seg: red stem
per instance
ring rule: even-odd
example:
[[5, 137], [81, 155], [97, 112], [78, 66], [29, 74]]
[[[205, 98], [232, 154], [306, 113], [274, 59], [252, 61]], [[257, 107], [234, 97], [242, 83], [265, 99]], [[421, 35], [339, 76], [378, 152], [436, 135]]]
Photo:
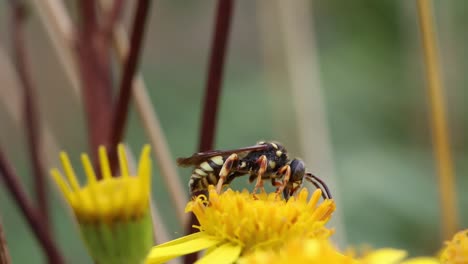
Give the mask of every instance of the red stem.
[[109, 9], [107, 16], [107, 18], [104, 23], [102, 31], [105, 39], [108, 43], [107, 43], [109, 46], [112, 38], [114, 28], [116, 24], [121, 16], [123, 9], [124, 5], [124, 1], [122, 0], [114, 0], [113, 6]]
[[202, 125], [200, 129], [200, 134], [199, 151], [204, 151], [212, 149], [214, 144], [216, 127], [216, 121], [218, 110], [218, 106], [221, 90], [221, 84], [223, 76], [223, 72], [225, 61], [225, 57], [233, 9], [233, 0], [220, 0], [218, 3], [217, 14], [215, 28], [211, 50], [208, 74], [205, 92], [203, 112], [202, 121]]
[[[202, 125], [200, 131], [199, 151], [204, 151], [212, 149], [214, 144], [219, 100], [221, 91], [221, 87], [225, 62], [225, 58], [229, 34], [231, 25], [234, 0], [219, 0], [218, 2], [216, 20], [213, 39], [212, 42], [209, 66], [204, 101], [202, 121]], [[199, 224], [196, 218], [192, 213], [190, 220], [189, 225], [186, 227], [187, 233], [193, 233], [198, 231], [191, 226]], [[184, 264], [195, 263], [198, 253], [194, 253], [184, 256]]]
[[77, 37], [76, 48], [82, 83], [82, 90], [88, 126], [88, 131], [90, 150], [95, 161], [96, 159], [96, 152], [99, 145], [108, 145], [108, 136], [110, 129], [112, 114], [112, 82], [110, 72], [110, 54], [108, 42], [99, 29], [99, 25], [96, 16], [96, 9], [95, 2], [91, 0], [78, 1], [79, 5], [78, 9], [80, 13], [81, 22]]
[[124, 64], [122, 78], [120, 84], [120, 91], [114, 111], [112, 129], [110, 137], [111, 148], [110, 155], [111, 167], [114, 169], [117, 163], [115, 147], [123, 138], [124, 130], [128, 115], [128, 112], [131, 96], [132, 85], [134, 76], [137, 69], [138, 62], [142, 48], [142, 46], [151, 0], [139, 0], [134, 18], [130, 40], [130, 49]]
[[33, 233], [36, 237], [47, 256], [49, 264], [59, 264], [64, 263], [64, 260], [52, 238], [40, 218], [40, 214], [34, 208], [28, 200], [25, 192], [18, 180], [18, 176], [15, 174], [13, 169], [0, 149], [0, 173], [8, 190], [10, 191], [12, 195], [26, 219]]
[[49, 227], [49, 211], [47, 199], [47, 183], [42, 162], [41, 163], [39, 118], [37, 112], [37, 108], [33, 97], [34, 91], [33, 82], [31, 78], [30, 69], [28, 63], [28, 57], [24, 42], [24, 24], [26, 16], [24, 5], [19, 1], [12, 1], [13, 16], [12, 19], [12, 41], [13, 51], [16, 69], [20, 80], [23, 91], [23, 102], [24, 114], [29, 151], [32, 167], [34, 173], [35, 189], [39, 212], [41, 212], [44, 226]]

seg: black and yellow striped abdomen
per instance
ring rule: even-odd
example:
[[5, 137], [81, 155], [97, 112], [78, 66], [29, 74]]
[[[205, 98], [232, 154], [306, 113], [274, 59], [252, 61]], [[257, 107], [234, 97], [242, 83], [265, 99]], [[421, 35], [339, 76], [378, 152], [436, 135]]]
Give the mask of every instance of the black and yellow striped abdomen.
[[219, 178], [219, 173], [223, 165], [225, 160], [227, 157], [219, 155], [220, 156], [214, 156], [203, 162], [194, 169], [191, 176], [189, 183], [189, 189], [191, 194], [194, 194], [198, 192], [203, 191], [207, 189], [209, 185], [217, 185]]

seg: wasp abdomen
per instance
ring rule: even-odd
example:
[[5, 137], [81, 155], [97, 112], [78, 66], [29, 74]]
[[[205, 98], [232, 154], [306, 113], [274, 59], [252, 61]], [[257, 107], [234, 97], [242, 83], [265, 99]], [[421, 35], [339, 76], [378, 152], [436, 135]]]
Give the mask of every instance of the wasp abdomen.
[[203, 162], [194, 169], [192, 173], [191, 178], [189, 182], [189, 188], [191, 193], [207, 189], [209, 185], [216, 185], [219, 179], [219, 173], [225, 161], [225, 157], [221, 156], [215, 156]]

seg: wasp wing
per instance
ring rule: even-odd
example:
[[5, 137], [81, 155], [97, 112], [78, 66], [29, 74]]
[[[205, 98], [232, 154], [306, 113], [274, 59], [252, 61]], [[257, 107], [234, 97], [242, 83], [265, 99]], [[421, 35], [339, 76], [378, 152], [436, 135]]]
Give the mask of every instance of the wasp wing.
[[179, 158], [178, 157], [177, 162], [179, 166], [186, 167], [195, 165], [199, 165], [201, 163], [205, 161], [209, 158], [216, 156], [224, 156], [229, 155], [235, 153], [239, 153], [251, 151], [255, 151], [267, 149], [269, 146], [265, 144], [266, 145], [256, 145], [237, 149], [229, 150], [221, 151], [223, 150], [212, 150], [204, 152], [195, 153], [191, 157], [183, 158]]

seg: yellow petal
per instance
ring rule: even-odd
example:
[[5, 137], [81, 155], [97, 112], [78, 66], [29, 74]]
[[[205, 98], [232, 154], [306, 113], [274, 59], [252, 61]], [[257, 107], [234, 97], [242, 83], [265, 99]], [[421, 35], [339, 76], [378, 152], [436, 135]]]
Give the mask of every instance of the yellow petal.
[[199, 232], [196, 233], [184, 236], [180, 238], [169, 241], [168, 242], [157, 245], [156, 247], [160, 248], [161, 247], [171, 246], [187, 242], [188, 241], [193, 240], [199, 238], [207, 237], [207, 235], [203, 233]]
[[118, 155], [120, 167], [122, 177], [129, 177], [129, 171], [126, 154], [124, 145], [119, 143], [117, 148], [118, 150]]
[[434, 258], [426, 257], [419, 257], [417, 258], [413, 258], [409, 260], [401, 262], [400, 264], [440, 264], [441, 262]]
[[211, 251], [211, 252], [196, 262], [194, 263], [199, 264], [229, 264], [233, 263], [238, 259], [242, 249], [243, 248], [239, 245], [234, 244], [230, 243], [226, 243]]
[[385, 249], [380, 249], [373, 252], [366, 256], [362, 261], [362, 263], [369, 264], [394, 264], [403, 259], [407, 254], [404, 250], [393, 249], [389, 248], [383, 248]]
[[70, 161], [68, 156], [65, 152], [61, 152], [60, 154], [60, 158], [65, 171], [66, 176], [68, 179], [74, 192], [78, 192], [80, 190], [80, 186], [78, 182], [77, 178]]
[[86, 177], [87, 175], [88, 183], [91, 187], [92, 186], [96, 185], [97, 180], [96, 175], [92, 166], [92, 164], [88, 155], [84, 153], [82, 155], [81, 153], [81, 158], [85, 173]]
[[216, 245], [220, 243], [220, 241], [206, 236], [199, 236], [194, 239], [189, 240], [185, 237], [171, 242], [154, 247], [150, 252], [147, 258], [146, 263], [162, 263], [173, 258], [202, 250]]
[[101, 171], [103, 179], [108, 179], [112, 178], [112, 175], [109, 163], [109, 161], [106, 148], [104, 146], [100, 146], [98, 149], [99, 160], [100, 160]]

